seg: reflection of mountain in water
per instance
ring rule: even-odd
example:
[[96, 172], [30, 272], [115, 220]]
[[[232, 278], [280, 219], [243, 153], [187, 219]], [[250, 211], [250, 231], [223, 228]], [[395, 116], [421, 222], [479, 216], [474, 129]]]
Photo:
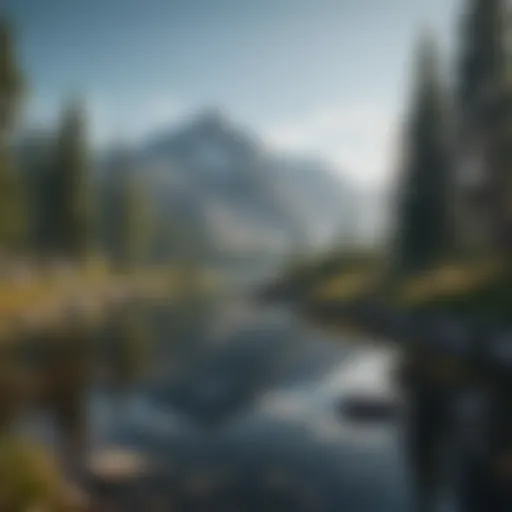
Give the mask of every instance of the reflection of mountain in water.
[[[289, 323], [285, 314], [269, 315], [265, 323], [252, 321], [248, 316], [247, 309], [240, 305], [215, 319], [206, 332], [196, 334], [196, 340], [188, 340], [179, 354], [175, 351], [172, 355], [176, 369], [173, 373], [163, 372], [158, 382], [149, 386], [148, 393], [161, 409], [171, 408], [200, 426], [208, 427], [226, 422], [240, 411], [251, 407], [279, 379], [283, 379], [287, 373], [286, 368], [291, 361], [290, 354], [301, 350], [300, 336], [293, 338], [291, 334], [297, 331], [288, 327]], [[295, 344], [295, 351], [290, 351], [290, 344]]]
[[[399, 458], [396, 426], [375, 426], [366, 431], [347, 425], [338, 413], [338, 403], [347, 387], [356, 385], [359, 377], [367, 382], [366, 372], [380, 376], [379, 366], [387, 366], [387, 358], [370, 349], [332, 343], [332, 339], [306, 329], [287, 311], [263, 312], [250, 307], [234, 309], [230, 305], [224, 314], [218, 311], [201, 341], [178, 361], [178, 372], [168, 372], [158, 385], [148, 383], [132, 403], [130, 415], [115, 418], [116, 425], [111, 441], [147, 455], [163, 471], [148, 483], [145, 492], [129, 483], [120, 495], [136, 510], [148, 510], [148, 496], [161, 495], [166, 510], [269, 511], [289, 512], [302, 510], [313, 512], [345, 510], [374, 512], [407, 510], [403, 470]], [[379, 389], [384, 385], [379, 377], [374, 385]], [[214, 422], [221, 428], [205, 428]]]

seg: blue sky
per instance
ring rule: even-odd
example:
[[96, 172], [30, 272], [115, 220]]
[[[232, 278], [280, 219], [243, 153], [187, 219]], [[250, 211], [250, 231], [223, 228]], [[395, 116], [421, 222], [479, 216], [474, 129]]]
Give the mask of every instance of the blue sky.
[[54, 119], [62, 100], [75, 93], [84, 93], [88, 98], [93, 136], [96, 143], [106, 142], [113, 133], [133, 139], [144, 137], [153, 130], [175, 123], [202, 107], [212, 105], [224, 107], [233, 119], [256, 130], [268, 143], [280, 149], [317, 153], [326, 157], [355, 180], [365, 185], [379, 185], [389, 181], [396, 151], [399, 120], [408, 96], [407, 82], [412, 53], [421, 28], [429, 26], [436, 32], [443, 48], [451, 48], [450, 33], [456, 28], [457, 0], [45, 0], [7, 0], [7, 11], [18, 25], [21, 57], [32, 88], [27, 118], [45, 122]]

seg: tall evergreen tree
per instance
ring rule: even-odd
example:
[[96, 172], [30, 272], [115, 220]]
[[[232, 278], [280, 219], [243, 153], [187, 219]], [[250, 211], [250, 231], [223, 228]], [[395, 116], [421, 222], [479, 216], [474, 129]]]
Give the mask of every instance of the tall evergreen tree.
[[0, 135], [2, 142], [6, 142], [10, 137], [14, 123], [16, 122], [23, 91], [23, 81], [21, 73], [17, 63], [13, 43], [12, 31], [8, 21], [4, 19], [0, 19]]
[[16, 62], [10, 27], [6, 20], [0, 20], [0, 250], [11, 252], [20, 250], [24, 243], [26, 215], [24, 209], [23, 184], [18, 170], [15, 165], [11, 144], [13, 131], [16, 123], [23, 92], [23, 82], [21, 73]]
[[505, 81], [499, 89], [491, 106], [486, 128], [488, 140], [487, 144], [486, 193], [486, 202], [484, 206], [488, 209], [491, 237], [491, 249], [502, 253], [506, 251], [509, 255], [512, 248], [512, 82]]
[[148, 253], [150, 232], [148, 204], [145, 188], [134, 172], [133, 162], [127, 149], [121, 148], [116, 151], [104, 188], [104, 237], [107, 251], [115, 266], [123, 269], [127, 269], [143, 262]]
[[511, 247], [512, 223], [509, 203], [512, 196], [512, 160], [509, 149], [511, 141], [510, 74], [511, 57], [509, 39], [511, 26], [507, 0], [469, 0], [463, 29], [457, 94], [458, 114], [459, 158], [463, 164], [460, 170], [462, 181], [468, 185], [461, 190], [460, 217], [463, 240], [478, 245], [470, 247], [488, 250], [501, 250], [505, 245]]
[[48, 132], [36, 131], [22, 138], [18, 145], [19, 165], [23, 172], [24, 181], [27, 186], [27, 210], [28, 216], [27, 231], [29, 235], [29, 243], [27, 248], [39, 256], [48, 256], [52, 249], [48, 244], [51, 239], [53, 224], [50, 206], [54, 198], [51, 180], [53, 140]]
[[403, 270], [410, 271], [418, 270], [433, 262], [446, 251], [450, 235], [449, 204], [450, 185], [445, 104], [437, 66], [435, 46], [430, 38], [425, 38], [421, 43], [419, 55], [415, 95], [409, 121], [406, 127], [406, 151], [401, 186], [401, 200], [398, 221], [397, 246], [399, 267]]
[[94, 233], [90, 173], [90, 166], [83, 109], [80, 103], [73, 103], [64, 112], [57, 138], [50, 187], [52, 191], [49, 206], [53, 212], [53, 248], [59, 255], [76, 260], [83, 260], [90, 253], [94, 239]]
[[508, 12], [506, 0], [469, 0], [466, 14], [462, 28], [462, 38], [458, 84], [458, 99], [459, 107], [465, 114], [466, 119], [478, 114], [480, 108], [488, 96], [496, 93], [496, 89], [502, 82], [509, 64], [507, 54]]

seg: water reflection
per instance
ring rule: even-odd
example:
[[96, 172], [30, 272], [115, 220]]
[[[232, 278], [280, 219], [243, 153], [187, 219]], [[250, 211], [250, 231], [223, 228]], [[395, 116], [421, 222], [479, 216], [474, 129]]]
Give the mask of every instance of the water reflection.
[[[103, 505], [113, 501], [128, 510], [214, 510], [356, 510], [405, 510], [406, 496], [396, 430], [392, 424], [362, 429], [340, 419], [338, 403], [348, 382], [357, 382], [353, 368], [371, 367], [371, 373], [377, 375], [389, 362], [389, 354], [364, 353], [363, 349], [334, 343], [329, 339], [300, 325], [288, 311], [263, 311], [237, 300], [202, 299], [178, 304], [170, 300], [149, 304], [133, 304], [109, 319], [108, 323], [94, 330], [74, 327], [33, 339], [13, 354], [13, 368], [27, 368], [39, 381], [31, 388], [39, 390], [24, 401], [31, 413], [23, 418], [34, 434], [49, 440], [44, 425], [53, 427], [53, 440], [71, 474], [83, 475], [84, 462], [89, 470], [86, 483]], [[375, 387], [383, 387], [383, 380], [376, 377]], [[32, 411], [43, 411], [44, 421]], [[365, 492], [370, 485], [373, 493]]]

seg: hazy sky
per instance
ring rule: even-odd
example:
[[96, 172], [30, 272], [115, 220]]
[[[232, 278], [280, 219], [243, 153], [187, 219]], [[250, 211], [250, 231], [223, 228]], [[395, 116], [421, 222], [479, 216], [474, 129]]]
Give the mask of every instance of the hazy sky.
[[407, 82], [412, 53], [421, 29], [430, 25], [438, 34], [441, 46], [449, 48], [452, 29], [456, 28], [457, 0], [4, 0], [19, 29], [20, 53], [32, 87], [28, 117], [43, 121], [54, 118], [62, 99], [75, 92], [85, 92], [89, 102], [95, 141], [106, 141], [113, 130], [129, 138], [139, 138], [160, 127], [175, 123], [203, 106], [218, 105], [225, 107], [233, 119], [256, 130], [266, 141], [279, 148], [319, 153], [334, 162], [351, 177], [364, 185], [385, 183], [389, 178], [395, 151], [398, 120], [408, 97]]

